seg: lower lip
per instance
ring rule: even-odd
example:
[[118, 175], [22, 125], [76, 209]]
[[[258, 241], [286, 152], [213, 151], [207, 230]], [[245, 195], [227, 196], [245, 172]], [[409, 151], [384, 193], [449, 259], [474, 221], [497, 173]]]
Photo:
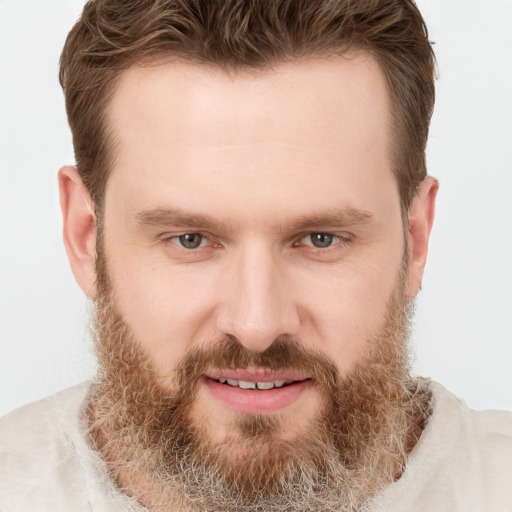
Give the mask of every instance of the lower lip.
[[279, 388], [275, 388], [268, 390], [246, 390], [226, 384], [222, 384], [215, 380], [203, 376], [202, 379], [204, 384], [212, 395], [230, 409], [239, 412], [255, 414], [278, 411], [291, 405], [298, 400], [303, 393], [311, 386], [311, 381], [307, 380], [293, 383]]

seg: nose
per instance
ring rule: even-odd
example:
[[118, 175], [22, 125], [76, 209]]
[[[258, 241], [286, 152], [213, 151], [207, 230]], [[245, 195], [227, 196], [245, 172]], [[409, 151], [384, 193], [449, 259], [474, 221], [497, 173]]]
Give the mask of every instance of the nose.
[[217, 327], [221, 334], [233, 336], [250, 351], [263, 352], [281, 335], [297, 335], [300, 322], [298, 310], [293, 301], [292, 285], [283, 266], [278, 263], [269, 249], [253, 247], [244, 251], [230, 263], [229, 270], [221, 287], [224, 292], [217, 318]]

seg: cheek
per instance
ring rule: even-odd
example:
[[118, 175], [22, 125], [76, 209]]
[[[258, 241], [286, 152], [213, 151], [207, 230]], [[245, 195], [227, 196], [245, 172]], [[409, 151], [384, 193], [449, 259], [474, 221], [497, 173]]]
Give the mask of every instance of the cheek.
[[303, 302], [304, 322], [301, 338], [309, 343], [310, 347], [326, 354], [336, 365], [342, 375], [351, 371], [356, 363], [368, 353], [369, 340], [379, 334], [384, 326], [389, 304], [397, 282], [399, 267], [391, 266], [386, 274], [381, 267], [376, 265], [358, 263], [332, 274], [326, 286], [319, 287], [310, 282], [303, 284], [308, 293]]
[[109, 256], [109, 269], [117, 306], [124, 320], [129, 326], [135, 338], [146, 353], [154, 358], [155, 369], [165, 371], [175, 366], [187, 351], [201, 340], [210, 339], [214, 334], [211, 324], [208, 320], [211, 309], [211, 278], [207, 272], [192, 272], [186, 267], [171, 267], [166, 259], [149, 256], [150, 251], [133, 247], [112, 247]]

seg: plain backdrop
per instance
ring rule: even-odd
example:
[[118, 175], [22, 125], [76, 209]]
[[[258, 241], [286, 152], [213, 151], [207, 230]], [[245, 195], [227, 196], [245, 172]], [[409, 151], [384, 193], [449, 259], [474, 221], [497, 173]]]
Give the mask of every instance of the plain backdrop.
[[[418, 0], [418, 4], [427, 21], [438, 58], [437, 102], [428, 151], [429, 172], [441, 181], [436, 223], [432, 236], [428, 266], [419, 298], [411, 346], [416, 373], [437, 379], [475, 408], [512, 408], [512, 0]], [[67, 33], [83, 8], [83, 0], [0, 0], [0, 414], [93, 376], [95, 370], [87, 324], [89, 307], [71, 274], [62, 244], [56, 175], [59, 166], [74, 163], [70, 134], [66, 122], [63, 98], [57, 81], [59, 55]]]

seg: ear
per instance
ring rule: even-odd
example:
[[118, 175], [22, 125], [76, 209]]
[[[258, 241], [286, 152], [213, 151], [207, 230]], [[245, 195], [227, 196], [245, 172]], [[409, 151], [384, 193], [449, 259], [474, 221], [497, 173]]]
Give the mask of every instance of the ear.
[[411, 299], [415, 297], [421, 288], [424, 269], [426, 262], [428, 250], [428, 243], [434, 219], [435, 211], [435, 202], [439, 186], [438, 181], [431, 177], [426, 177], [421, 183], [418, 188], [416, 197], [413, 200], [409, 212], [409, 230], [408, 234], [409, 238], [408, 257], [408, 294]]
[[96, 274], [95, 270], [96, 248], [96, 218], [92, 199], [79, 174], [76, 167], [65, 166], [60, 169], [58, 175], [61, 208], [63, 217], [63, 238], [70, 265], [77, 282], [88, 297], [93, 298], [96, 293]]

